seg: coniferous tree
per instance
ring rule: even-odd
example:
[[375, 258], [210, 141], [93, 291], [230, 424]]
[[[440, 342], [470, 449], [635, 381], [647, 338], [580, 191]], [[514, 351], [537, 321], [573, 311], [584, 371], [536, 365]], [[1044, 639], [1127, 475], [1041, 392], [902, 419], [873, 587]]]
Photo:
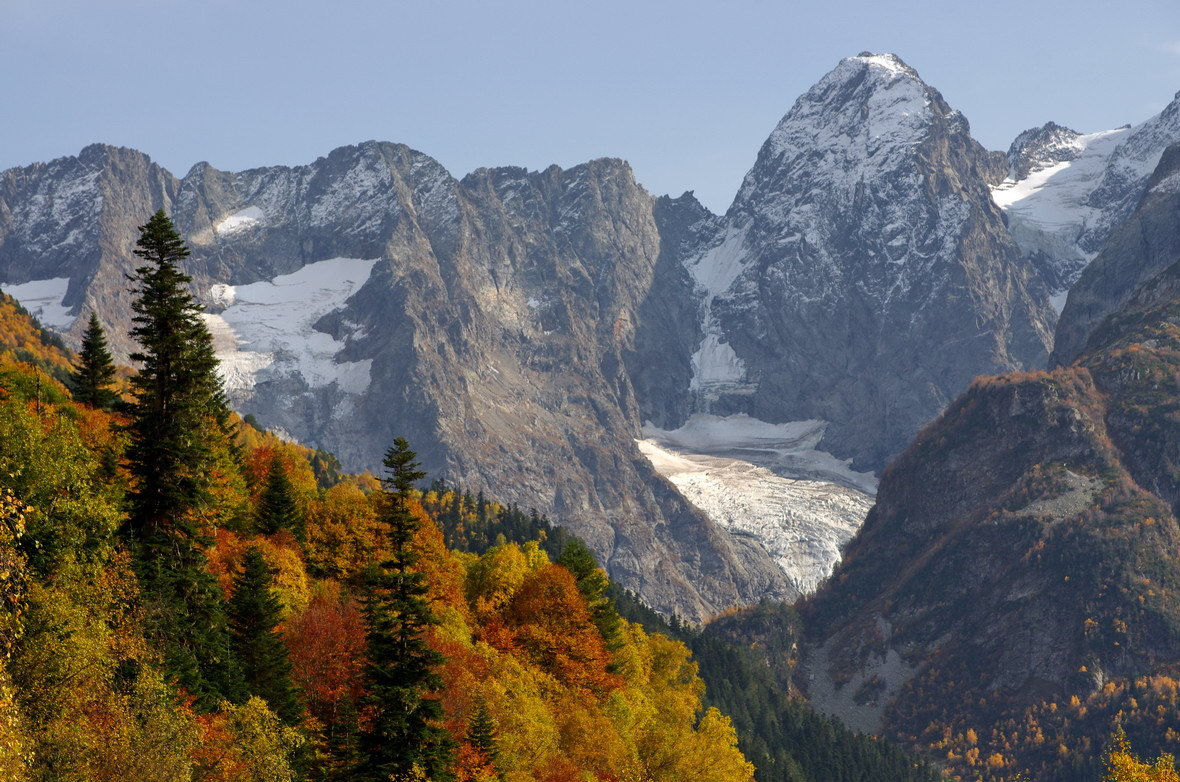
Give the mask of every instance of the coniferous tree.
[[609, 593], [610, 582], [605, 572], [598, 565], [591, 551], [580, 539], [574, 538], [565, 545], [557, 563], [569, 570], [575, 579], [579, 590], [584, 597], [590, 610], [593, 621], [609, 648], [616, 649], [621, 643], [622, 621]]
[[195, 695], [201, 708], [214, 709], [222, 698], [241, 699], [241, 683], [230, 650], [223, 595], [207, 566], [205, 551], [210, 542], [203, 512], [212, 505], [213, 438], [226, 436], [229, 415], [217, 374], [211, 337], [200, 316], [201, 309], [185, 288], [190, 279], [177, 265], [190, 253], [162, 209], [141, 227], [135, 254], [146, 261], [130, 279], [137, 285], [132, 334], [141, 349], [130, 356], [141, 368], [131, 382], [135, 398], [129, 408], [127, 461], [133, 480], [123, 537], [133, 554], [145, 608], [146, 629], [163, 647], [165, 663], [186, 690]]
[[96, 314], [92, 311], [82, 343], [82, 349], [79, 355], [79, 364], [70, 377], [70, 384], [73, 397], [78, 402], [102, 409], [108, 409], [114, 405], [118, 398], [111, 388], [116, 372], [112, 357], [107, 345], [105, 334]]
[[306, 539], [306, 524], [304, 515], [295, 499], [293, 490], [285, 469], [278, 458], [272, 460], [268, 473], [266, 485], [260, 498], [256, 521], [257, 529], [264, 534], [273, 534], [281, 529], [290, 530], [300, 542]]
[[277, 716], [290, 726], [300, 722], [302, 709], [291, 679], [292, 668], [286, 646], [276, 629], [281, 619], [281, 607], [271, 590], [274, 573], [257, 548], [252, 546], [247, 551], [243, 560], [243, 570], [234, 581], [233, 594], [228, 605], [228, 616], [233, 651], [239, 664], [247, 694], [263, 698]]
[[468, 743], [483, 756], [487, 763], [499, 772], [499, 754], [495, 740], [495, 726], [485, 702], [479, 702], [470, 719], [466, 737]]
[[424, 636], [426, 629], [437, 622], [426, 600], [427, 588], [423, 575], [413, 570], [418, 558], [411, 545], [419, 524], [408, 503], [415, 483], [424, 477], [406, 440], [398, 437], [383, 459], [388, 475], [384, 480], [384, 520], [389, 526], [391, 558], [375, 566], [369, 576], [365, 604], [369, 658], [366, 670], [368, 727], [361, 739], [362, 760], [357, 778], [368, 781], [409, 778], [418, 773], [435, 782], [449, 780], [454, 743], [447, 732], [436, 724], [444, 716], [440, 702], [428, 694], [443, 685], [435, 669], [445, 660], [441, 654], [429, 647]]

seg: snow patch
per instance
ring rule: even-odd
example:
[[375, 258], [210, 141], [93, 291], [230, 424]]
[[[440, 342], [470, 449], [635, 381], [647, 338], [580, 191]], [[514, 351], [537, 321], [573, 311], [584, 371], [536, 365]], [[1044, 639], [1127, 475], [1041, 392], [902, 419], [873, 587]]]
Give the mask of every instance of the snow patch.
[[214, 285], [210, 292], [212, 299], [226, 308], [219, 314], [205, 314], [204, 318], [214, 336], [215, 350], [221, 362], [221, 372], [228, 391], [250, 393], [260, 380], [299, 375], [311, 389], [335, 385], [341, 392], [360, 394], [369, 386], [371, 361], [337, 362], [334, 358], [347, 344], [313, 328], [321, 317], [342, 307], [367, 281], [377, 260], [336, 258], [307, 265], [294, 273], [242, 286]]
[[77, 317], [71, 313], [70, 308], [63, 305], [70, 281], [68, 277], [42, 280], [37, 280], [15, 285], [0, 282], [0, 289], [17, 300], [32, 315], [44, 326], [60, 331], [67, 330]]
[[713, 304], [716, 298], [729, 290], [744, 268], [746, 229], [736, 229], [731, 226], [720, 242], [686, 265], [695, 282], [697, 295], [701, 297], [701, 320], [704, 337], [700, 345], [691, 357], [692, 375], [689, 388], [707, 401], [714, 401], [723, 393], [753, 393], [757, 387], [747, 382], [746, 368], [725, 338], [721, 325], [713, 311]]
[[248, 206], [229, 215], [214, 225], [214, 229], [217, 234], [224, 236], [240, 232], [257, 226], [261, 224], [265, 216], [263, 210], [256, 206]]
[[670, 480], [687, 499], [728, 530], [759, 540], [801, 593], [812, 592], [838, 563], [841, 547], [856, 533], [872, 505], [877, 483], [873, 474], [855, 472], [845, 462], [817, 449], [827, 424], [817, 420], [772, 424], [741, 414], [724, 417], [696, 413], [679, 430], [662, 430], [648, 423], [643, 428], [638, 448], [660, 474]]

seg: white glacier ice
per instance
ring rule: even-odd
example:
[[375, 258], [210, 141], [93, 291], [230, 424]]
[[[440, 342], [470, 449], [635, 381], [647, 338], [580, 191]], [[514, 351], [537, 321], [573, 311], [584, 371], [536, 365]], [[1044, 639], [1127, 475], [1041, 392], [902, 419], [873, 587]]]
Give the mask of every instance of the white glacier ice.
[[344, 393], [359, 394], [368, 388], [371, 360], [338, 363], [334, 358], [347, 344], [313, 328], [314, 324], [323, 316], [338, 309], [365, 284], [377, 260], [336, 258], [307, 265], [293, 273], [242, 286], [216, 285], [209, 291], [213, 303], [226, 308], [218, 314], [205, 314], [204, 318], [214, 336], [215, 350], [221, 362], [221, 372], [228, 391], [248, 393], [261, 378], [300, 375], [311, 389], [335, 384]]
[[721, 326], [712, 310], [714, 299], [728, 290], [743, 270], [745, 238], [745, 230], [730, 227], [719, 243], [685, 264], [694, 280], [697, 294], [701, 299], [700, 307], [702, 327], [705, 336], [691, 358], [692, 374], [689, 388], [707, 401], [716, 400], [721, 393], [752, 393], [756, 388], [747, 382], [745, 366], [724, 338]]
[[263, 210], [256, 206], [249, 206], [227, 216], [214, 225], [214, 231], [220, 235], [230, 235], [261, 224], [264, 218]]
[[731, 532], [757, 538], [801, 592], [812, 592], [839, 560], [841, 547], [856, 533], [872, 505], [877, 483], [873, 474], [854, 472], [847, 463], [816, 449], [827, 425], [822, 420], [772, 424], [741, 414], [723, 417], [696, 413], [679, 430], [661, 430], [647, 423], [638, 442], [641, 453], [691, 502]]
[[20, 302], [23, 307], [46, 327], [61, 331], [68, 329], [75, 319], [69, 308], [62, 304], [70, 282], [70, 278], [62, 277], [27, 282], [15, 285], [0, 282], [0, 289]]

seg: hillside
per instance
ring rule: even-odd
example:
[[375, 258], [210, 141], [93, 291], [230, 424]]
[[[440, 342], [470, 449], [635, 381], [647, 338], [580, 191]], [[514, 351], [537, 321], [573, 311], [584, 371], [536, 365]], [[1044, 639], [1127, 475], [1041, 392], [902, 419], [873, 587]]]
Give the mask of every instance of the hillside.
[[1119, 721], [1143, 750], [1176, 752], [1177, 680], [1180, 643], [1180, 468], [1180, 265], [1174, 265], [1149, 282], [1095, 333], [1077, 363], [1057, 370], [980, 379], [911, 445], [882, 478], [877, 504], [830, 582], [802, 608], [810, 638], [798, 681], [819, 708], [942, 757], [967, 779], [1012, 780], [1022, 771], [1039, 780], [1095, 779], [1097, 751]]

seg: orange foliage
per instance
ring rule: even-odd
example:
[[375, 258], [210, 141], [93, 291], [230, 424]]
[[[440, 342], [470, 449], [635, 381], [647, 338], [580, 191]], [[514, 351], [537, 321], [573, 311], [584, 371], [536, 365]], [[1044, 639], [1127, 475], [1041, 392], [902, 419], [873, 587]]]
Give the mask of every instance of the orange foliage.
[[548, 565], [528, 575], [510, 602], [504, 614], [506, 625], [512, 630], [514, 644], [525, 650], [533, 661], [560, 681], [576, 688], [601, 695], [621, 685], [619, 678], [607, 671], [609, 656], [602, 638], [593, 624], [589, 611], [572, 575], [564, 567]]

